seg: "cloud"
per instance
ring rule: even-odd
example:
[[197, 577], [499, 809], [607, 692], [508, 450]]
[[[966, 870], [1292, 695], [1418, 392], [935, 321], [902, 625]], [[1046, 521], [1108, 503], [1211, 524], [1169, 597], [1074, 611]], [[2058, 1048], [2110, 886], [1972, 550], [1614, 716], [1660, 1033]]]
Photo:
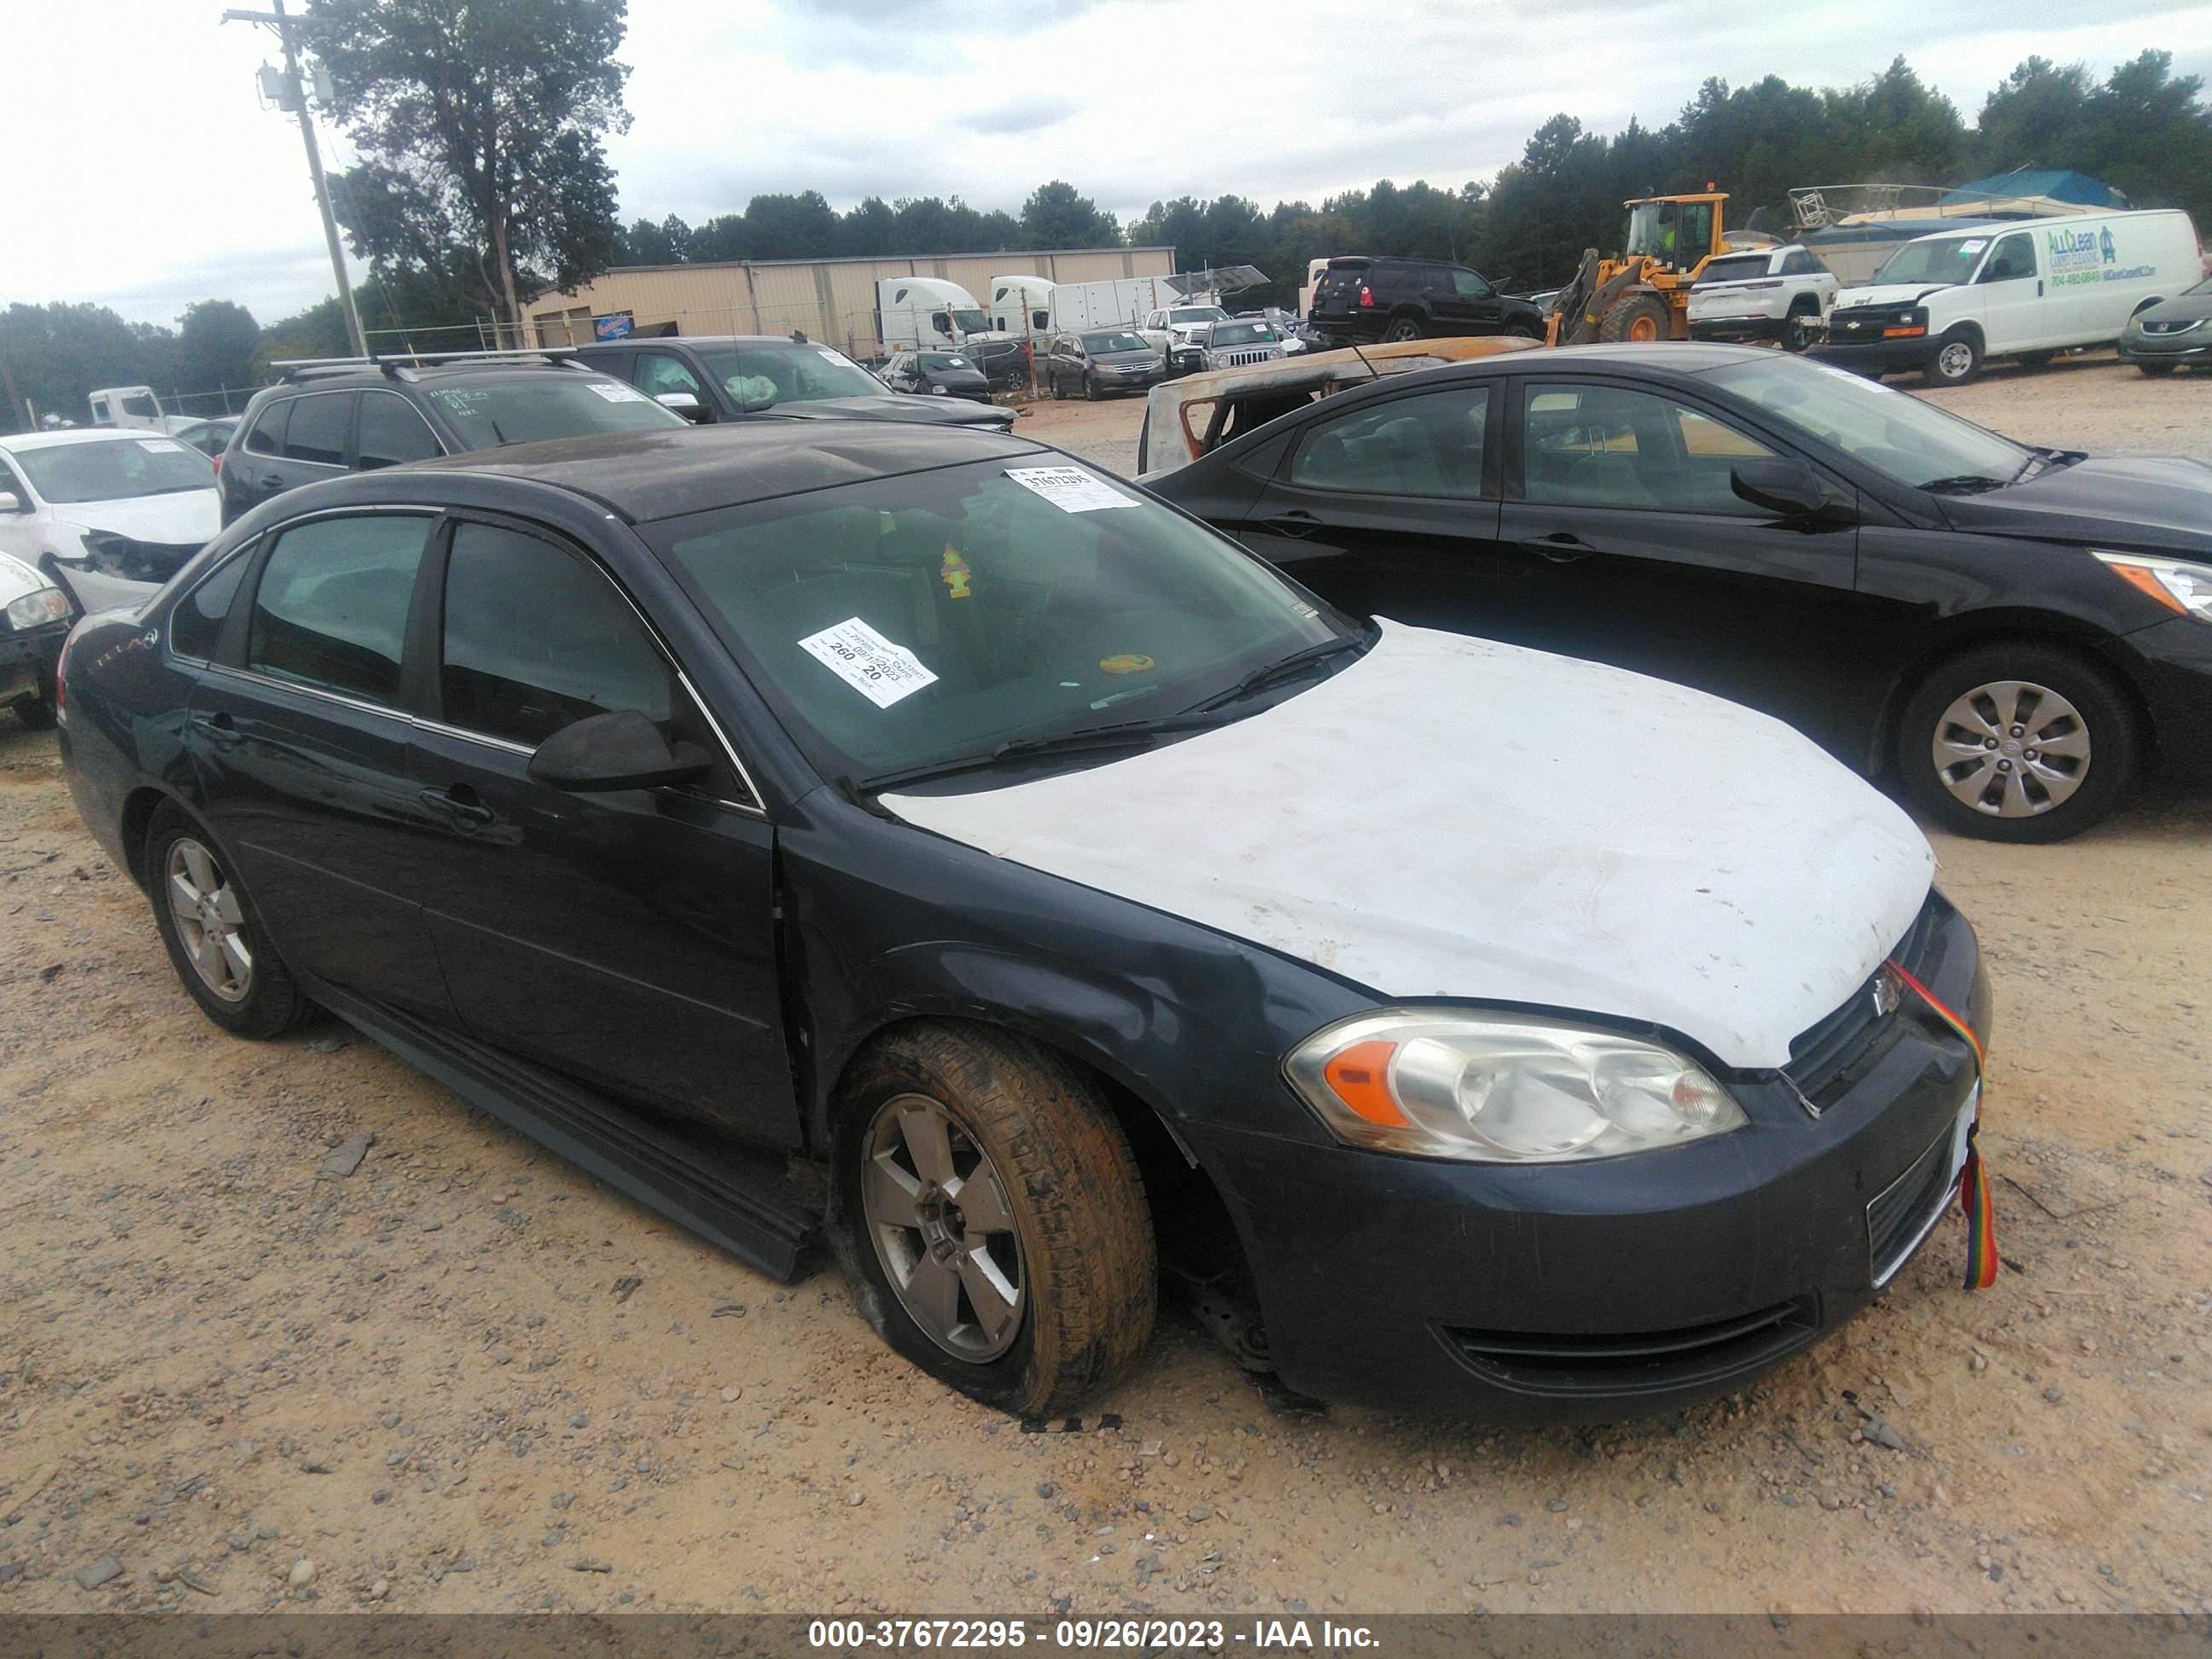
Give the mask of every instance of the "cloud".
[[1066, 120], [1079, 111], [1062, 97], [1043, 94], [1008, 100], [994, 107], [954, 118], [954, 125], [984, 135], [1024, 134], [1041, 131]]

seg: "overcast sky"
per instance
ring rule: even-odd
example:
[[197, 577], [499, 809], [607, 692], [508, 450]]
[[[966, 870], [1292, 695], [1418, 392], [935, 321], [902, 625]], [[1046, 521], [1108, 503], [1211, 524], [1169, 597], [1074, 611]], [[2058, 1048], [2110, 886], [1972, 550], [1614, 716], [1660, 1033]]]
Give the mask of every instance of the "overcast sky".
[[[1670, 121], [1707, 75], [1743, 83], [1771, 71], [1800, 84], [1837, 85], [1869, 78], [1900, 51], [1972, 120], [1989, 89], [2031, 52], [2105, 71], [2149, 46], [2172, 51], [2178, 71], [2212, 76], [2212, 7], [2142, 0], [1863, 0], [1855, 4], [1753, 8], [1739, 0], [632, 0], [628, 100], [634, 127], [611, 144], [625, 218], [739, 211], [755, 192], [818, 188], [841, 210], [866, 196], [960, 195], [974, 206], [1014, 209], [1037, 182], [1064, 177], [1127, 222], [1156, 198], [1237, 192], [1267, 206], [1391, 178], [1455, 186], [1513, 161], [1534, 125], [1565, 110], [1596, 131]], [[219, 0], [20, 0], [9, 8], [0, 123], [19, 161], [0, 251], [0, 302], [91, 299], [136, 321], [170, 323], [196, 299], [233, 298], [267, 323], [333, 293], [296, 126], [257, 104], [252, 72], [277, 54], [266, 31], [220, 21]], [[336, 166], [353, 158], [342, 134], [324, 132], [325, 155]]]

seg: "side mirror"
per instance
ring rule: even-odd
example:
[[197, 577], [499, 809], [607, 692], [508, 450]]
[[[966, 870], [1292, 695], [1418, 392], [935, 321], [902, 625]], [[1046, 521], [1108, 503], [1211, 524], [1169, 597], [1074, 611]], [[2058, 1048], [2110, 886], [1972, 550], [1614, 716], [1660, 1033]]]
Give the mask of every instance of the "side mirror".
[[661, 405], [677, 412], [695, 423], [704, 422], [708, 419], [709, 411], [695, 393], [678, 391], [657, 394], [654, 400]]
[[24, 514], [29, 511], [27, 505], [13, 491], [0, 490], [0, 514]]
[[689, 743], [669, 744], [652, 720], [640, 711], [628, 710], [590, 715], [557, 731], [538, 747], [528, 765], [527, 775], [534, 781], [579, 793], [653, 787], [690, 781], [707, 772], [712, 762], [705, 751]]
[[1804, 518], [1820, 514], [1834, 504], [1835, 498], [1809, 465], [1797, 459], [1778, 459], [1739, 461], [1731, 471], [1731, 488], [1735, 495], [1753, 505], [1786, 518]]

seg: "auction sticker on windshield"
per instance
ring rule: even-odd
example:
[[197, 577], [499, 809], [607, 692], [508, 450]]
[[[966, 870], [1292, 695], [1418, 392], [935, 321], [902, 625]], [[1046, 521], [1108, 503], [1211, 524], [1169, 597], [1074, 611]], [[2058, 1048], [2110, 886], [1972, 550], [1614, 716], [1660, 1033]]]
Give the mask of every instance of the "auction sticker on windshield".
[[936, 681], [937, 678], [910, 650], [887, 639], [857, 616], [797, 641], [799, 645], [878, 707], [884, 709]]
[[1081, 468], [1069, 465], [1006, 469], [1006, 476], [1069, 514], [1137, 505], [1133, 500], [1117, 492], [1102, 480]]
[[594, 382], [589, 384], [589, 389], [605, 400], [611, 402], [630, 401], [647, 401], [643, 394], [629, 386], [617, 383], [602, 384]]

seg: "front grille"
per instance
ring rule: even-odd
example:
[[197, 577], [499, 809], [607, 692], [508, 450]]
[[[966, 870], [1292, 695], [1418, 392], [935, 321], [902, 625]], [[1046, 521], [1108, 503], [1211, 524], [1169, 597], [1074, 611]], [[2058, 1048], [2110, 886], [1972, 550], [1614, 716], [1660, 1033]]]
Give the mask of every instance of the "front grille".
[[1448, 1330], [1445, 1334], [1460, 1359], [1489, 1381], [1517, 1392], [1553, 1395], [1634, 1395], [1723, 1382], [1731, 1377], [1763, 1368], [1812, 1340], [1819, 1332], [1818, 1302], [1809, 1295], [1731, 1318], [1671, 1330], [1595, 1336]]
[[1878, 1287], [1887, 1283], [1926, 1236], [1943, 1212], [1952, 1191], [1952, 1156], [1955, 1130], [1954, 1125], [1947, 1130], [1900, 1176], [1872, 1200], [1867, 1207], [1870, 1267], [1874, 1284]]
[[[1895, 1018], [1899, 1003], [1893, 990], [1886, 991], [1879, 969], [1840, 1006], [1793, 1041], [1784, 1073], [1801, 1095], [1823, 1111], [1840, 1098], [1889, 1048], [1899, 1034]], [[1927, 962], [1939, 931], [1934, 899], [1930, 897], [1888, 956], [1924, 981]]]
[[2194, 330], [2201, 325], [2201, 319], [2187, 319], [2164, 321], [2146, 319], [2139, 325], [2145, 335], [2173, 335]]
[[1879, 337], [1885, 328], [1912, 326], [1915, 319], [1911, 308], [1885, 307], [1858, 307], [1838, 310], [1831, 317], [1829, 326], [1831, 337]]
[[1216, 361], [1223, 367], [1238, 367], [1273, 361], [1279, 354], [1272, 349], [1261, 349], [1224, 351], [1216, 354]]

